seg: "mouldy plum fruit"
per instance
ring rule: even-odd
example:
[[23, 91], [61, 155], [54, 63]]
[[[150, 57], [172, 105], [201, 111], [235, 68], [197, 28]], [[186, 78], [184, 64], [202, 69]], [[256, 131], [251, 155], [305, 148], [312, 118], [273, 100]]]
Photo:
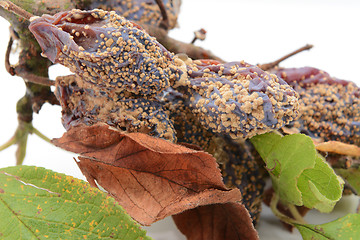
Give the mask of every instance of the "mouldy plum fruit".
[[243, 197], [242, 202], [248, 210], [255, 226], [258, 221], [260, 216], [262, 199], [265, 185], [265, 175], [256, 159], [260, 157], [254, 149], [250, 142], [246, 141], [238, 142], [240, 141], [235, 141], [225, 136], [222, 152], [226, 153], [226, 160], [221, 165], [223, 180], [226, 186], [230, 188], [237, 187], [241, 192]]
[[44, 55], [54, 62], [60, 63], [68, 67], [85, 83], [90, 83], [94, 89], [112, 96], [117, 102], [121, 101], [125, 102], [129, 99], [137, 99], [144, 104], [145, 98], [151, 106], [143, 110], [150, 115], [153, 108], [160, 105], [160, 96], [167, 89], [171, 87], [189, 98], [189, 107], [205, 128], [213, 132], [228, 135], [234, 138], [247, 138], [282, 127], [295, 119], [298, 114], [297, 93], [285, 82], [273, 75], [263, 71], [259, 68], [243, 62], [234, 62], [223, 64], [215, 61], [203, 60], [196, 60], [175, 56], [139, 27], [114, 13], [97, 9], [89, 11], [73, 10], [56, 14], [52, 16], [46, 15], [31, 20], [30, 28], [42, 48]]
[[180, 77], [178, 70], [171, 60], [171, 54], [160, 44], [135, 24], [128, 21], [114, 12], [108, 12], [101, 10], [84, 11], [76, 10], [58, 13], [53, 16], [47, 15], [32, 20], [29, 28], [41, 46], [44, 55], [54, 62], [62, 64], [78, 75], [85, 81], [93, 83], [100, 87], [119, 92], [127, 91], [135, 94], [148, 95], [155, 95], [170, 86], [170, 82]]
[[[88, 10], [97, 8], [109, 11], [113, 10], [113, 11], [131, 21], [135, 21], [141, 25], [145, 24], [159, 27], [161, 23], [163, 18], [160, 9], [155, 0], [117, 0], [113, 1], [103, 0], [90, 1], [92, 2], [87, 6]], [[166, 10], [169, 21], [169, 28], [171, 29], [177, 26], [177, 18], [180, 11], [181, 0], [162, 0], [163, 3]]]
[[234, 62], [223, 64], [215, 61], [203, 60], [192, 60], [183, 56], [174, 56], [137, 26], [112, 12], [99, 10], [85, 11], [74, 10], [50, 16], [45, 16], [32, 20], [30, 27], [43, 50], [45, 56], [70, 68], [76, 75], [57, 78], [56, 94], [63, 108], [63, 121], [66, 128], [83, 123], [89, 125], [99, 122], [103, 122], [122, 130], [143, 132], [159, 138], [196, 144], [213, 155], [223, 166], [224, 179], [228, 185], [238, 187], [244, 196], [244, 202], [256, 223], [260, 207], [259, 201], [263, 188], [263, 184], [257, 163], [239, 142], [233, 141], [229, 138], [246, 138], [279, 128], [295, 119], [298, 114], [297, 94], [287, 83], [273, 75], [263, 71], [259, 68], [243, 62]]
[[70, 75], [63, 77], [57, 77], [56, 82], [56, 89], [55, 93], [62, 107], [62, 119], [64, 127], [68, 130], [73, 126], [81, 124], [92, 125], [98, 122], [106, 123], [111, 126], [127, 132], [143, 132], [155, 137], [164, 138], [173, 141], [176, 139], [174, 127], [159, 102], [141, 98], [124, 98], [118, 99], [116, 94], [95, 88], [90, 84], [83, 81], [75, 75]]
[[193, 113], [197, 115], [203, 125], [209, 127], [213, 132], [230, 135], [233, 138], [249, 138], [257, 134], [261, 134], [281, 127], [297, 118], [298, 114], [298, 95], [287, 83], [273, 74], [270, 74], [253, 65], [243, 62], [231, 62], [223, 64], [213, 60], [195, 60], [187, 59], [185, 61], [187, 65], [187, 73], [189, 77], [183, 81], [176, 82], [178, 89], [191, 100], [189, 106], [193, 109]]
[[212, 139], [213, 135], [212, 131], [205, 126], [202, 125], [193, 113], [191, 108], [189, 106], [189, 98], [183, 96], [183, 94], [178, 92], [172, 88], [168, 88], [168, 89], [164, 91], [160, 98], [164, 104], [164, 108], [168, 110], [170, 119], [173, 123], [176, 131], [176, 135], [179, 142], [183, 142], [193, 144], [199, 146], [203, 149], [210, 153], [213, 154], [212, 150], [209, 152], [209, 145], [212, 145]]
[[164, 92], [163, 100], [166, 102], [166, 106], [170, 111], [169, 117], [173, 121], [179, 143], [187, 143], [199, 146], [203, 150], [213, 155], [219, 164], [223, 175], [223, 180], [227, 187], [232, 188], [238, 188], [241, 192], [243, 197], [242, 202], [249, 212], [253, 221], [254, 225], [257, 223], [261, 209], [262, 196], [265, 184], [263, 174], [257, 161], [257, 157], [260, 158], [254, 150], [250, 142], [240, 140], [234, 141], [227, 135], [216, 134], [201, 124], [189, 107], [189, 98], [180, 93], [170, 88]]
[[318, 69], [310, 67], [304, 67], [298, 68], [275, 69], [273, 72], [290, 84], [300, 95], [300, 108], [301, 116], [298, 120], [288, 124], [288, 127], [293, 127], [314, 138], [318, 138], [325, 141], [331, 140], [335, 140], [347, 143], [360, 145], [360, 90], [353, 82], [342, 80], [332, 77], [327, 73]]

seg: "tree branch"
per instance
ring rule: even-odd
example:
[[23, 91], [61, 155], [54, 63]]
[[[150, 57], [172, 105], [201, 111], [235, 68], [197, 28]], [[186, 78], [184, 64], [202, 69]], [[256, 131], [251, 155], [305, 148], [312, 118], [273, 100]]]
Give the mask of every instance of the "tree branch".
[[30, 13], [19, 7], [10, 1], [5, 0], [1, 0], [3, 1], [0, 1], [0, 6], [5, 9], [12, 12], [25, 19], [30, 20], [30, 18], [34, 16], [34, 15]]
[[10, 55], [13, 43], [13, 37], [10, 35], [9, 41], [7, 47], [5, 55], [5, 68], [9, 74], [13, 76], [15, 75], [15, 71], [14, 67], [10, 64]]
[[51, 80], [48, 78], [36, 75], [31, 73], [27, 71], [23, 65], [11, 66], [9, 58], [10, 58], [10, 54], [13, 42], [13, 38], [10, 34], [10, 37], [7, 48], [5, 56], [5, 67], [9, 74], [13, 76], [18, 76], [22, 77], [25, 81], [42, 85], [49, 86], [53, 86], [55, 85], [55, 81]]
[[154, 37], [167, 49], [172, 52], [177, 53], [184, 53], [193, 59], [212, 59], [216, 60], [220, 62], [226, 62], [220, 58], [209, 51], [202, 48], [194, 45], [190, 43], [185, 43], [178, 40], [172, 38], [167, 35], [167, 31], [163, 29], [156, 27], [148, 25], [142, 25], [142, 26], [150, 35]]
[[164, 4], [162, 0], [155, 0], [160, 9], [161, 15], [162, 13], [162, 19], [163, 17], [161, 24], [160, 22], [160, 27], [161, 27], [166, 30], [170, 29], [169, 28], [169, 20]]
[[296, 54], [306, 50], [310, 50], [313, 46], [314, 45], [306, 44], [306, 45], [284, 56], [273, 62], [259, 65], [257, 66], [261, 68], [261, 69], [266, 71], [272, 69], [278, 65], [279, 65], [279, 63], [287, 59], [288, 58], [293, 56], [296, 55]]

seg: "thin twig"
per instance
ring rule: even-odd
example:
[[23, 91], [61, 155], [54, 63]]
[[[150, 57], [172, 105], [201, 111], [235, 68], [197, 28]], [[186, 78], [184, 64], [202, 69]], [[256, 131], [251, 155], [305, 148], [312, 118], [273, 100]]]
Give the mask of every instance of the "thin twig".
[[9, 60], [13, 42], [13, 38], [14, 37], [10, 36], [5, 56], [5, 67], [7, 71], [8, 71], [10, 75], [15, 76], [13, 75], [19, 76], [23, 78], [28, 82], [34, 83], [47, 86], [53, 86], [55, 85], [55, 81], [51, 80], [48, 78], [40, 76], [30, 73], [26, 71], [23, 66], [19, 65], [14, 67], [10, 64], [10, 60]]
[[24, 70], [23, 71], [21, 66], [18, 66], [14, 68], [15, 72], [16, 75], [22, 77], [25, 81], [41, 85], [48, 86], [53, 86], [55, 85], [55, 81], [51, 80], [48, 78], [36, 75], [31, 73]]
[[161, 23], [160, 26], [161, 27], [166, 30], [168, 30], [170, 23], [169, 25], [169, 20], [164, 4], [162, 0], [155, 0], [158, 5], [160, 9], [161, 15], [162, 13], [162, 18], [163, 18]]
[[202, 48], [189, 43], [185, 43], [178, 40], [172, 38], [168, 36], [167, 31], [158, 27], [155, 27], [147, 24], [143, 24], [142, 27], [152, 36], [153, 36], [168, 50], [175, 53], [184, 53], [193, 59], [212, 59], [217, 60], [221, 62], [225, 61], [215, 55], [209, 51]]
[[30, 20], [30, 18], [34, 16], [34, 15], [21, 8], [10, 1], [6, 0], [2, 0], [1, 2], [0, 0], [0, 6], [7, 10], [12, 12], [21, 17], [25, 19]]
[[306, 44], [306, 45], [288, 54], [273, 62], [264, 64], [258, 65], [261, 69], [266, 71], [272, 69], [278, 65], [279, 65], [279, 63], [287, 59], [288, 58], [293, 56], [296, 55], [296, 54], [306, 50], [309, 50], [314, 46], [310, 44]]
[[7, 48], [5, 55], [5, 67], [8, 73], [13, 76], [15, 75], [15, 71], [14, 67], [10, 64], [10, 55], [13, 43], [13, 38], [14, 37], [10, 36]]

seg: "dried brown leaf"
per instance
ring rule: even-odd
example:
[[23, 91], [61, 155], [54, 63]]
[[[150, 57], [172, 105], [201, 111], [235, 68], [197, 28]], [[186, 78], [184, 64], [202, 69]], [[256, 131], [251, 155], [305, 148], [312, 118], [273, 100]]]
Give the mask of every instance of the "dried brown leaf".
[[328, 142], [316, 143], [315, 145], [316, 149], [323, 152], [327, 152], [334, 153], [342, 155], [357, 156], [357, 157], [360, 156], [360, 147], [357, 146], [353, 144], [350, 144], [337, 141], [326, 141]]
[[239, 203], [231, 202], [232, 203], [216, 204], [198, 207], [173, 216], [173, 218], [177, 226], [180, 230], [186, 236], [188, 240], [238, 240], [242, 239], [247, 240], [259, 239], [256, 231], [253, 226], [250, 216], [244, 205]]
[[140, 133], [124, 133], [112, 128], [105, 124], [98, 124], [91, 126], [80, 126], [71, 128], [62, 138], [53, 140], [54, 144], [66, 150], [80, 154], [78, 165], [91, 184], [96, 186], [96, 182], [109, 192], [125, 209], [135, 220], [142, 224], [147, 225], [171, 215], [203, 205], [241, 201], [241, 193], [238, 189], [228, 190], [223, 183], [221, 174], [215, 159], [205, 152], [190, 149], [165, 140], [156, 138]]

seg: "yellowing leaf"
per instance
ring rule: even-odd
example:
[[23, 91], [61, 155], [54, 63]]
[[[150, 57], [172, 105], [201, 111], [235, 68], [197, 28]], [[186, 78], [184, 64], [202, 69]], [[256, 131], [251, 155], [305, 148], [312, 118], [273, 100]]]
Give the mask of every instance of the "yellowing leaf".
[[360, 233], [360, 214], [349, 214], [344, 217], [338, 219], [334, 221], [324, 224], [319, 225], [307, 224], [301, 225], [303, 224], [295, 224], [295, 225], [301, 233], [304, 240], [310, 240], [314, 239], [323, 240], [336, 240], [354, 240], [359, 239]]
[[151, 239], [145, 236], [145, 232], [128, 216], [120, 205], [111, 197], [96, 188], [91, 187], [88, 183], [78, 179], [41, 168], [26, 166], [19, 166], [0, 169], [0, 239], [101, 239]]

